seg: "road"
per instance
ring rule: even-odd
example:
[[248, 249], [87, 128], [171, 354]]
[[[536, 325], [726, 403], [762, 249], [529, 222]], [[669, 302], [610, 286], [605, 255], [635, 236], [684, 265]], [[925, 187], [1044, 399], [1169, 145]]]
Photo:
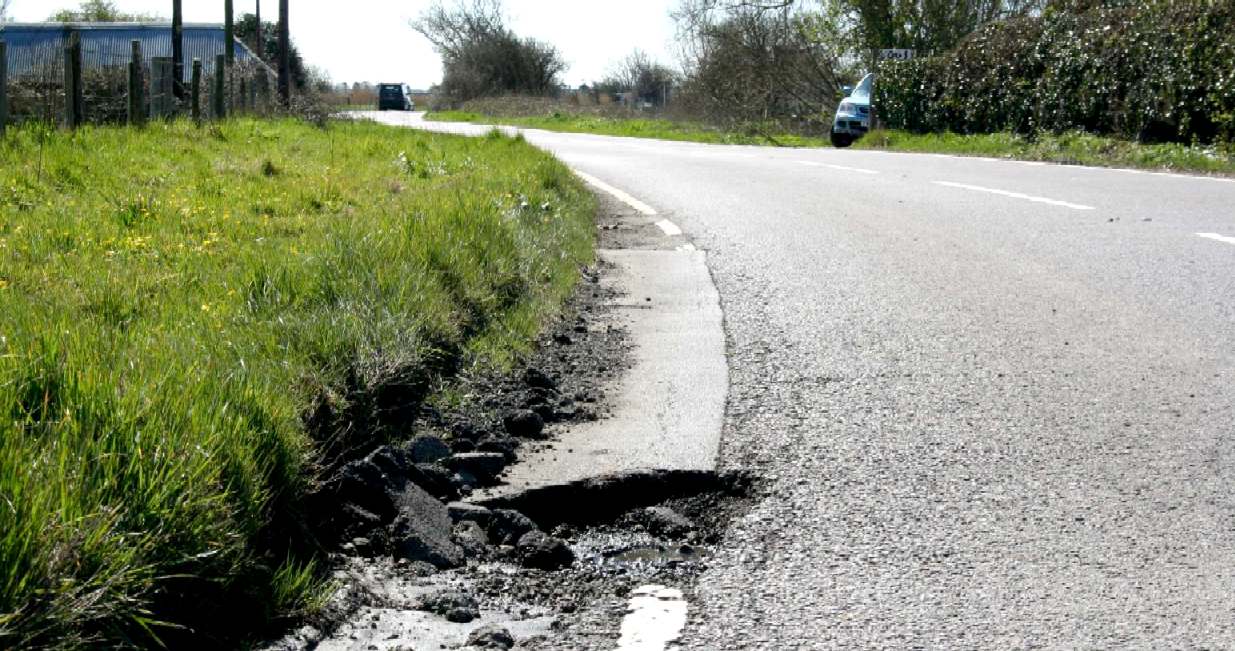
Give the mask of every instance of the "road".
[[731, 379], [720, 458], [722, 467], [753, 469], [767, 480], [768, 497], [737, 523], [696, 588], [684, 649], [1235, 648], [1235, 199], [1235, 181], [944, 156], [669, 143], [531, 131], [526, 136], [572, 165], [654, 208], [704, 250], [723, 304]]

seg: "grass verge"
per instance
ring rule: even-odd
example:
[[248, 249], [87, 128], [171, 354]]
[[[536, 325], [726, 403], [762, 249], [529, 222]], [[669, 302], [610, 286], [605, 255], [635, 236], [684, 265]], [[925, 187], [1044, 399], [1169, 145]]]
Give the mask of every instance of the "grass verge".
[[237, 646], [236, 633], [315, 606], [314, 549], [298, 526], [299, 499], [320, 474], [348, 452], [408, 433], [407, 413], [464, 366], [502, 366], [530, 346], [543, 321], [559, 307], [592, 254], [594, 200], [565, 167], [517, 138], [466, 139], [359, 123], [331, 123], [325, 130], [299, 123], [240, 120], [200, 129], [183, 122], [140, 129], [86, 128], [71, 134], [27, 126], [0, 142], [0, 648]]
[[1214, 174], [1235, 174], [1235, 156], [1216, 147], [1189, 146], [1180, 144], [1143, 144], [1079, 132], [1056, 134], [1037, 134], [1031, 137], [1008, 133], [963, 135], [953, 133], [919, 134], [893, 130], [877, 130], [853, 144], [854, 149], [866, 149], [994, 157], [1079, 165], [1196, 172]]
[[813, 147], [827, 145], [826, 139], [795, 135], [772, 130], [764, 130], [757, 124], [741, 130], [726, 130], [696, 122], [648, 118], [628, 118], [558, 113], [542, 116], [498, 117], [463, 111], [440, 111], [428, 113], [425, 119], [444, 122], [466, 122], [515, 126], [561, 132], [588, 133], [602, 135], [720, 144], [769, 145], [796, 147]]
[[[1143, 144], [1078, 132], [1024, 136], [1007, 133], [977, 135], [943, 134], [915, 134], [903, 131], [877, 130], [853, 144], [856, 149], [994, 157], [1068, 164], [1235, 175], [1235, 154], [1220, 148], [1170, 144]], [[802, 147], [830, 147], [829, 139], [755, 130], [732, 132], [698, 123], [659, 119], [640, 119], [561, 114], [525, 117], [498, 117], [471, 112], [447, 111], [428, 114], [427, 119], [446, 122], [467, 122], [517, 126], [555, 131], [708, 143]]]

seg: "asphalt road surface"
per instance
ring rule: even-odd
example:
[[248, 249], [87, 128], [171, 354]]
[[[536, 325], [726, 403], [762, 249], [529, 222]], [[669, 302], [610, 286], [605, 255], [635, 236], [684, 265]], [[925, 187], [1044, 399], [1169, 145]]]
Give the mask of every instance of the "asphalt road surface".
[[[577, 168], [633, 196], [670, 220], [705, 251], [724, 309], [731, 380], [721, 454], [721, 468], [750, 468], [767, 478], [771, 492], [733, 531], [696, 589], [684, 649], [1020, 649], [1235, 648], [1235, 247], [1235, 181], [944, 156], [707, 145], [530, 132], [526, 136]], [[418, 121], [418, 117], [386, 115], [384, 121]]]

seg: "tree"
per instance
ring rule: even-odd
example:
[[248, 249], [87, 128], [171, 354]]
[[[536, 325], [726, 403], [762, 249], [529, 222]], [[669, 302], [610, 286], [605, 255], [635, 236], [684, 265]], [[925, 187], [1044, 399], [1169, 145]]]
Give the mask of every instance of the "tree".
[[[264, 23], [260, 30], [262, 42], [258, 43], [256, 39], [259, 31], [256, 14], [246, 13], [241, 16], [235, 25], [235, 36], [242, 42], [247, 44], [260, 59], [267, 62], [276, 61], [278, 57], [278, 32], [276, 26], [272, 23]], [[296, 89], [303, 90], [312, 83], [309, 71], [294, 43], [290, 46], [290, 74], [292, 82]]]
[[836, 2], [819, 0], [808, 7], [806, 2], [723, 2], [719, 0], [683, 0], [673, 16], [677, 23], [686, 78], [684, 100], [711, 120], [755, 123], [765, 120], [817, 116], [834, 106], [850, 50], [845, 37], [842, 9]]
[[698, 32], [697, 27], [715, 19], [716, 14], [742, 12], [761, 14], [789, 11], [801, 15], [813, 15], [833, 22], [831, 29], [853, 55], [869, 63], [873, 51], [888, 48], [907, 48], [928, 52], [950, 49], [983, 24], [1013, 17], [1041, 12], [1048, 4], [1071, 3], [1116, 2], [1120, 0], [682, 0], [674, 16], [690, 32]]
[[937, 52], [953, 48], [965, 37], [986, 23], [1041, 11], [1046, 4], [1045, 0], [844, 0], [856, 33], [863, 45], [864, 54], [886, 48], [910, 48], [925, 52]]
[[83, 0], [78, 9], [74, 10], [62, 10], [49, 17], [49, 22], [147, 22], [161, 20], [159, 16], [154, 14], [134, 13], [121, 12], [116, 8], [115, 3], [108, 0]]
[[0, 0], [0, 23], [6, 22], [7, 18], [7, 10], [11, 0]]
[[449, 100], [456, 103], [484, 96], [503, 94], [547, 95], [555, 92], [559, 85], [559, 75], [567, 68], [559, 53], [552, 45], [528, 38], [520, 38], [506, 27], [500, 0], [455, 0], [449, 7], [438, 0], [410, 25], [433, 45], [443, 60], [443, 79], [439, 92]]
[[667, 103], [669, 91], [677, 82], [678, 75], [675, 71], [651, 59], [646, 52], [636, 49], [629, 55], [615, 64], [604, 79], [595, 85], [595, 90], [612, 94], [619, 93], [632, 93], [637, 100], [659, 106], [663, 106]]

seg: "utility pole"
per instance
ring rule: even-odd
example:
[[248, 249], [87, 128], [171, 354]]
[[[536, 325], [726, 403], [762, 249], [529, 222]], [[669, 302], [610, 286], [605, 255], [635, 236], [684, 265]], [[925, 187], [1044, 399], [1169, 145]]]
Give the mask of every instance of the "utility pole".
[[184, 98], [183, 75], [184, 70], [183, 21], [182, 0], [173, 0], [172, 21], [172, 55], [173, 77], [173, 94], [179, 104]]
[[225, 0], [225, 49], [226, 61], [229, 68], [234, 64], [235, 59], [234, 36], [234, 23], [233, 0]]
[[261, 14], [261, 5], [260, 0], [256, 0], [256, 5], [255, 16], [256, 20], [255, 35], [255, 52], [259, 60], [266, 60], [266, 55], [263, 37], [263, 28]]
[[279, 54], [278, 71], [279, 75], [278, 86], [280, 101], [285, 109], [290, 107], [291, 90], [290, 69], [290, 38], [288, 18], [288, 0], [279, 0], [279, 11], [280, 17], [278, 29]]

